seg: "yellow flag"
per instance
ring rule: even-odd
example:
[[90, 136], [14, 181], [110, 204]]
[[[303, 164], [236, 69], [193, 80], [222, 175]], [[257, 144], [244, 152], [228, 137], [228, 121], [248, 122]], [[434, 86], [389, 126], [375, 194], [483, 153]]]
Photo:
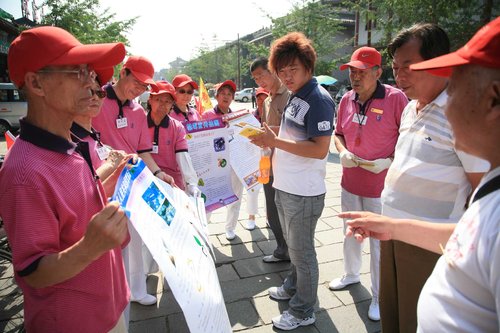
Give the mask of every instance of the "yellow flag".
[[203, 113], [205, 111], [213, 108], [213, 106], [207, 90], [205, 86], [202, 78], [200, 77], [199, 91], [199, 95], [201, 103], [201, 112], [199, 113]]

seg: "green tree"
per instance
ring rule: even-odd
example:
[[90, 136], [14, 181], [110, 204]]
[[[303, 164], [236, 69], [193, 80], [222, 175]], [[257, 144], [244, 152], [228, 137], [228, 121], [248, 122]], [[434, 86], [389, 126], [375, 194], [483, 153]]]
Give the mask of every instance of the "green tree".
[[236, 82], [237, 74], [237, 42], [232, 42], [225, 45], [217, 47], [215, 50], [211, 50], [207, 45], [203, 45], [199, 48], [197, 57], [189, 61], [185, 66], [183, 72], [189, 75], [197, 81], [201, 76], [206, 84], [211, 83], [215, 84], [225, 80], [230, 79]]
[[418, 22], [429, 22], [437, 24], [443, 28], [449, 36], [453, 50], [464, 44], [480, 27], [494, 18], [500, 13], [500, 5], [498, 1], [488, 0], [389, 0], [353, 0], [345, 2], [345, 5], [358, 12], [360, 16], [365, 17], [376, 23], [376, 29], [384, 31], [384, 38], [379, 44], [386, 45], [398, 31], [411, 25]]
[[93, 43], [121, 42], [129, 46], [129, 42], [126, 33], [132, 28], [136, 21], [137, 17], [121, 21], [115, 20], [115, 13], [110, 13], [109, 8], [101, 12], [99, 0], [46, 0], [43, 5], [48, 9], [42, 20], [42, 25], [51, 25], [63, 28], [71, 33], [84, 44]]
[[272, 33], [276, 39], [292, 31], [298, 31], [303, 33], [312, 41], [318, 57], [316, 68], [316, 74], [329, 74], [337, 65], [336, 58], [331, 55], [335, 55], [337, 50], [351, 42], [351, 40], [339, 40], [335, 38], [338, 32], [344, 29], [342, 25], [341, 15], [345, 10], [333, 1], [323, 1], [301, 0], [294, 3], [292, 11], [284, 17], [272, 19], [273, 26]]

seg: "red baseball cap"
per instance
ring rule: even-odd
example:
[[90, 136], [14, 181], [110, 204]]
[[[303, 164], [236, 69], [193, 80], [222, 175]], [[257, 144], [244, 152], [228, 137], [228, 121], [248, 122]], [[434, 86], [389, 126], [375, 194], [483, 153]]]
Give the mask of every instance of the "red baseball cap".
[[100, 85], [103, 85], [109, 82], [111, 79], [114, 73], [114, 69], [113, 67], [109, 67], [107, 68], [95, 69], [96, 75], [97, 73], [97, 78]]
[[227, 80], [223, 82], [218, 84], [216, 89], [217, 93], [223, 86], [230, 86], [235, 93], [236, 89], [236, 84], [231, 80]]
[[198, 89], [198, 85], [195, 81], [191, 79], [191, 77], [185, 74], [178, 74], [180, 75], [176, 75], [172, 81], [172, 85], [176, 88], [177, 88], [190, 84], [192, 85], [193, 89]]
[[360, 69], [366, 69], [371, 68], [375, 66], [381, 66], [381, 54], [374, 48], [365, 46], [358, 49], [352, 54], [350, 62], [340, 66], [340, 70], [344, 70], [350, 67], [354, 67]]
[[500, 16], [484, 26], [461, 48], [454, 52], [415, 64], [410, 65], [410, 70], [426, 70], [433, 74], [440, 76], [450, 76], [452, 71], [452, 67], [468, 64], [474, 64], [486, 67], [496, 68], [500, 68]]
[[264, 95], [269, 96], [269, 92], [263, 88], [261, 87], [259, 87], [256, 91], [256, 96], [260, 95], [261, 94], [266, 94]]
[[155, 81], [153, 80], [154, 72], [154, 68], [151, 62], [147, 58], [140, 56], [130, 56], [125, 63], [123, 67], [129, 69], [135, 78], [141, 82], [153, 86], [155, 85]]
[[152, 87], [152, 92], [151, 90], [150, 95], [159, 95], [167, 93], [169, 94], [173, 97], [174, 101], [176, 101], [176, 97], [175, 90], [174, 86], [170, 83], [166, 81], [156, 81], [156, 85]]
[[42, 26], [23, 31], [10, 45], [8, 55], [8, 64], [9, 74], [11, 79], [17, 87], [21, 88], [24, 84], [24, 78], [26, 73], [31, 72], [35, 72], [47, 66], [52, 66], [77, 65], [86, 64], [93, 68], [101, 68], [112, 67], [122, 61], [125, 56], [125, 44], [119, 43], [89, 44], [85, 45], [80, 42], [71, 34], [65, 30], [57, 27], [47, 26]]

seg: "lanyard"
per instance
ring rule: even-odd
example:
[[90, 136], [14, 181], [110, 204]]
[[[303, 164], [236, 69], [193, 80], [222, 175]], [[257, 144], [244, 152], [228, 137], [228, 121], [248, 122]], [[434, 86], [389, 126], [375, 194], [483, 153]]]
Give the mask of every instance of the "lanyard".
[[[356, 101], [356, 105], [357, 103], [359, 105], [359, 109], [356, 114], [358, 122], [358, 129], [356, 134], [355, 143], [354, 141], [355, 146], [359, 146], [361, 143], [361, 133], [363, 126], [364, 125], [362, 125], [364, 121], [366, 116], [367, 110], [371, 104], [372, 100], [372, 98], [369, 99], [369, 100], [362, 104], [361, 104]], [[362, 118], [360, 118], [360, 115], [362, 115]]]

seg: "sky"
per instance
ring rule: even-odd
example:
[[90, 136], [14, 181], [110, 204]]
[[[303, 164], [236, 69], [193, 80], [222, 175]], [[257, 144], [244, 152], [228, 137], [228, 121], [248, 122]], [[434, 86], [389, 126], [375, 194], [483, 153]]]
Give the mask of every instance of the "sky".
[[[131, 45], [126, 49], [131, 54], [144, 56], [152, 61], [156, 71], [169, 67], [169, 63], [179, 57], [185, 60], [189, 60], [197, 56], [200, 47], [213, 49], [230, 41], [237, 40], [238, 36], [242, 37], [257, 30], [271, 25], [271, 21], [266, 15], [274, 18], [283, 16], [291, 10], [294, 4], [294, 0], [138, 0], [100, 0], [101, 9], [110, 8], [110, 12], [116, 13], [116, 20], [123, 20], [139, 16], [133, 28], [127, 35]], [[0, 7], [10, 13], [16, 18], [21, 17], [21, 0], [0, 0]], [[41, 4], [43, 0], [35, 0], [36, 4]]]

